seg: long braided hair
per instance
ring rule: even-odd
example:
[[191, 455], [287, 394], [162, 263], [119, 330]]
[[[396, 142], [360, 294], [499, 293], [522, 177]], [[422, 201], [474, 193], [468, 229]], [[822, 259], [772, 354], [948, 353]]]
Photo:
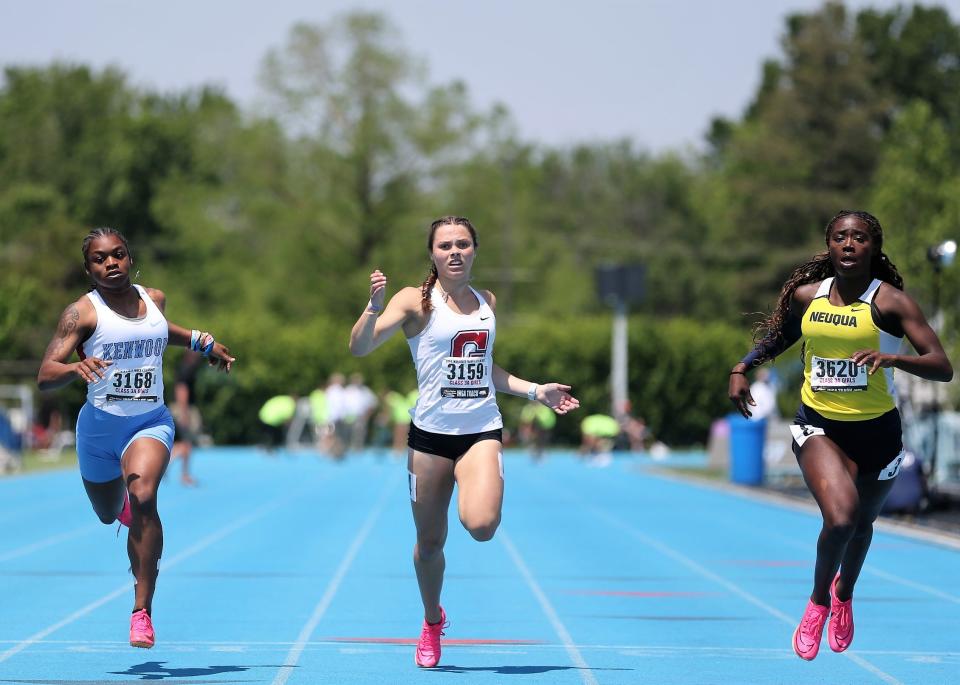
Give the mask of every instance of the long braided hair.
[[[837, 274], [830, 259], [829, 251], [817, 254], [810, 260], [796, 268], [791, 274], [782, 288], [776, 305], [772, 313], [757, 325], [754, 331], [754, 342], [769, 343], [777, 343], [783, 339], [783, 329], [789, 314], [792, 296], [799, 286], [820, 281]], [[830, 232], [835, 224], [842, 219], [852, 215], [863, 222], [877, 249], [871, 261], [871, 277], [882, 280], [898, 289], [903, 290], [903, 279], [896, 267], [882, 250], [883, 238], [883, 230], [877, 218], [865, 211], [842, 210], [827, 223], [825, 230], [825, 241], [829, 241]]]
[[[432, 222], [429, 231], [427, 243], [428, 251], [432, 252], [435, 234], [440, 227], [446, 225], [456, 225], [466, 227], [470, 234], [475, 248], [479, 245], [476, 230], [468, 218], [460, 216], [443, 216]], [[431, 266], [427, 276], [421, 285], [421, 310], [425, 315], [432, 311], [431, 292], [438, 279], [438, 273], [435, 265], [431, 261]]]
[[[116, 229], [109, 227], [98, 227], [91, 230], [83, 240], [81, 249], [84, 257], [84, 265], [86, 266], [89, 261], [89, 253], [90, 247], [93, 241], [102, 237], [109, 236], [114, 236], [122, 242], [129, 258], [132, 259], [132, 254], [129, 248], [128, 242], [124, 235]], [[90, 291], [94, 290], [96, 286], [91, 284]]]

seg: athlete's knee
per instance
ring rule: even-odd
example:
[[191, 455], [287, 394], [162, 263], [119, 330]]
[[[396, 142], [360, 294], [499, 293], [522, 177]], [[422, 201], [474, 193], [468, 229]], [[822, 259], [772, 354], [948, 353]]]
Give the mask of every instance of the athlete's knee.
[[156, 507], [157, 490], [160, 481], [153, 479], [138, 476], [129, 478], [127, 486], [131, 501], [131, 506], [142, 511], [153, 511]]
[[500, 518], [498, 516], [469, 522], [463, 521], [464, 526], [470, 534], [476, 541], [483, 542], [491, 540], [494, 536], [500, 524]]
[[419, 537], [415, 549], [415, 558], [419, 561], [428, 562], [442, 554], [444, 546], [444, 538], [440, 536], [428, 536], [424, 537]]
[[873, 522], [875, 518], [868, 520], [861, 519], [856, 525], [852, 537], [862, 539], [871, 536], [873, 532]]
[[116, 513], [103, 510], [95, 507], [94, 509], [95, 513], [99, 519], [103, 524], [108, 525], [115, 523], [117, 519]]
[[858, 514], [856, 506], [845, 506], [836, 508], [824, 515], [824, 529], [830, 537], [837, 539], [848, 540], [853, 536], [858, 527]]

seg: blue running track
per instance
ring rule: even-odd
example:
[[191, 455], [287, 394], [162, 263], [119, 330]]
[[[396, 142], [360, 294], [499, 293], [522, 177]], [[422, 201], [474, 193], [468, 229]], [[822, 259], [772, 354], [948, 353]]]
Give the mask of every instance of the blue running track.
[[819, 517], [811, 508], [737, 490], [657, 475], [638, 458], [619, 459], [607, 468], [591, 467], [568, 454], [554, 453], [538, 465], [519, 452], [506, 455], [507, 487], [503, 524], [493, 542], [478, 544], [461, 528], [452, 509], [444, 602], [450, 621], [440, 667], [426, 672], [413, 666], [413, 647], [423, 617], [411, 560], [413, 536], [404, 462], [368, 453], [336, 464], [308, 453], [267, 455], [254, 449], [197, 450], [194, 462], [200, 488], [185, 489], [172, 476], [159, 490], [166, 544], [153, 612], [158, 645], [148, 652], [127, 645], [132, 588], [125, 548], [125, 531], [101, 525], [91, 511], [76, 470], [0, 479], [0, 683], [261, 683], [269, 685], [450, 683], [579, 684], [905, 683], [930, 685], [960, 682], [960, 542], [880, 526], [855, 595], [856, 640], [849, 653], [833, 654], [824, 638], [818, 659], [803, 663], [790, 649], [791, 636], [809, 596]]

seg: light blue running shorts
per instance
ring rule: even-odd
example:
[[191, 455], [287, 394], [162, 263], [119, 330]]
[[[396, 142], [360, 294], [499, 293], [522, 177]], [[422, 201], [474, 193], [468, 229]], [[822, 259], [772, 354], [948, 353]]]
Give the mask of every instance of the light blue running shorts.
[[165, 404], [147, 413], [127, 417], [114, 415], [96, 408], [89, 403], [85, 403], [78, 416], [76, 430], [76, 445], [81, 476], [88, 481], [96, 483], [108, 482], [121, 476], [121, 457], [134, 440], [145, 437], [153, 438], [164, 444], [168, 452], [172, 449], [174, 438], [174, 425], [172, 417]]

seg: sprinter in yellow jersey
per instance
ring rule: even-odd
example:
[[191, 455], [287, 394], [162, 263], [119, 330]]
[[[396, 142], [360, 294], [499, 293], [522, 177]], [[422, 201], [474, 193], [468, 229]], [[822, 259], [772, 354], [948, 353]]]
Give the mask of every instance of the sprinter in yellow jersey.
[[[872, 539], [873, 524], [899, 470], [903, 450], [900, 417], [894, 401], [893, 369], [936, 381], [950, 381], [954, 372], [936, 335], [913, 299], [902, 291], [902, 278], [882, 249], [883, 231], [877, 219], [864, 211], [842, 211], [826, 225], [826, 250], [796, 269], [783, 287], [773, 314], [759, 326], [759, 344], [730, 372], [729, 397], [739, 411], [749, 418], [752, 402], [745, 371], [770, 360], [802, 337], [804, 370], [800, 409], [791, 428], [794, 450], [805, 480], [821, 510], [823, 525], [818, 541], [813, 590], [802, 619], [793, 636], [793, 651], [807, 661], [817, 656], [825, 622], [832, 651], [846, 651], [853, 639], [852, 593]], [[898, 354], [904, 335], [916, 350], [916, 354]]]

